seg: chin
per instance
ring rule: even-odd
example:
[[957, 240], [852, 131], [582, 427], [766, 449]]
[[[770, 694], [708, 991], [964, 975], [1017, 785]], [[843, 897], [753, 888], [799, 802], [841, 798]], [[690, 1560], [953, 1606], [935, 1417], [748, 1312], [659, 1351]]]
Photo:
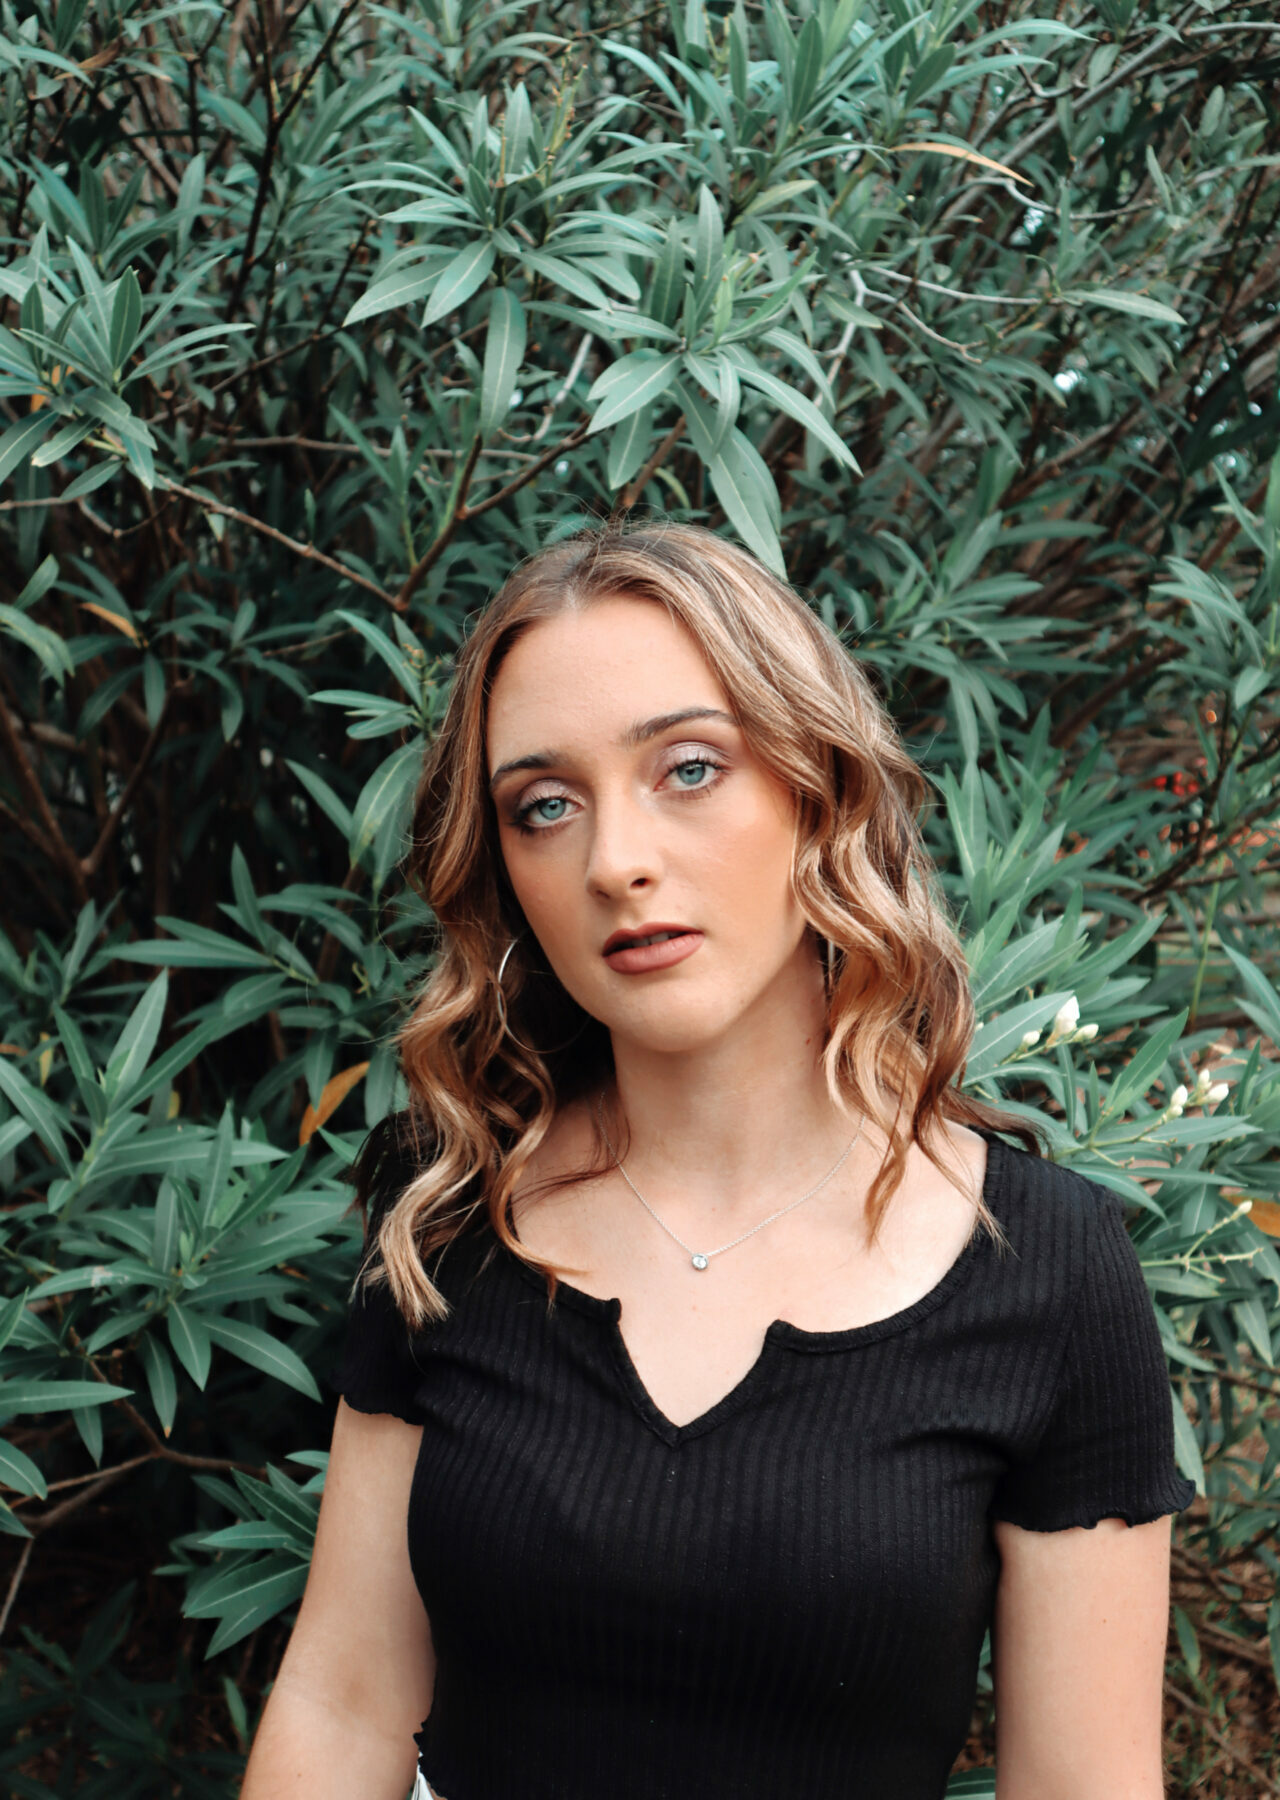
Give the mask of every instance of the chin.
[[615, 1041], [629, 1043], [647, 1051], [674, 1055], [691, 1054], [715, 1045], [731, 1030], [737, 1021], [736, 1017], [715, 1018], [682, 1016], [668, 1005], [651, 1023], [634, 1018], [621, 1019], [608, 1026]]

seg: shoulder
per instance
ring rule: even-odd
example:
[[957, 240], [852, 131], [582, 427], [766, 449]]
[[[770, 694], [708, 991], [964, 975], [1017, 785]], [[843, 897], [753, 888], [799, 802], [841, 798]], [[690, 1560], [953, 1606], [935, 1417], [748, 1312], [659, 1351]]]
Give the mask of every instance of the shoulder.
[[1124, 1223], [1124, 1205], [1119, 1193], [1071, 1162], [1040, 1156], [992, 1134], [988, 1138], [988, 1186], [997, 1201], [1004, 1202], [1011, 1223], [1040, 1236], [1050, 1231], [1081, 1243], [1086, 1234], [1106, 1224]]
[[1017, 1316], [1040, 1331], [1057, 1329], [1064, 1333], [1079, 1316], [1085, 1295], [1109, 1289], [1115, 1304], [1132, 1310], [1145, 1295], [1145, 1285], [1126, 1223], [1124, 1201], [1116, 1191], [1072, 1164], [1037, 1155], [992, 1133], [987, 1136], [989, 1162], [984, 1197], [1012, 1254], [1000, 1249], [1005, 1276], [999, 1288]]

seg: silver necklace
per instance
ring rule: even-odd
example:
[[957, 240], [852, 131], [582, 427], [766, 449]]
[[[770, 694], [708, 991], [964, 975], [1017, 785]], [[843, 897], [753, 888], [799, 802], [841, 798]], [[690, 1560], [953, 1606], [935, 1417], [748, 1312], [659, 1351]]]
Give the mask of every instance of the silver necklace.
[[696, 1252], [664, 1223], [630, 1179], [618, 1158], [604, 1125], [602, 1102], [597, 1099], [597, 1114], [601, 1131], [616, 1166], [631, 1189], [660, 1227], [689, 1254], [693, 1269], [703, 1272], [708, 1266], [710, 1259], [734, 1247], [772, 1222], [800, 1206], [829, 1182], [842, 1165], [860, 1138], [862, 1127], [861, 1121], [854, 1137], [834, 1166], [820, 1182], [799, 1199], [770, 1215], [748, 1231], [712, 1251]]

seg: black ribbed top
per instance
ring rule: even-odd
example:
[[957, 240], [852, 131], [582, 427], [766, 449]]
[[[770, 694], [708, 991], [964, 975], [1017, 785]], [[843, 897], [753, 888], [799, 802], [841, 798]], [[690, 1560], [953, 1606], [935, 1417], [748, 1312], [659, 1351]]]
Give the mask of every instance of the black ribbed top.
[[[812, 1333], [780, 1320], [769, 1326], [757, 1361], [731, 1392], [690, 1424], [673, 1426], [648, 1397], [620, 1335], [621, 1305], [562, 1284], [550, 1315], [544, 1282], [484, 1228], [452, 1243], [431, 1273], [455, 1308], [449, 1320], [411, 1335], [383, 1285], [353, 1302], [335, 1388], [359, 1411], [392, 1413], [424, 1428], [406, 1521], [411, 1565], [430, 1623], [438, 1666], [431, 1713], [415, 1736], [425, 1779], [448, 1800], [887, 1800], [939, 1800], [967, 1735], [999, 1568], [992, 1518], [1047, 1532], [1115, 1516], [1134, 1524], [1186, 1508], [1196, 1489], [1173, 1462], [1173, 1402], [1158, 1324], [1118, 1195], [983, 1130], [989, 1149], [984, 1195], [1016, 1254], [1002, 1256], [982, 1231], [928, 1294], [891, 1317], [843, 1330]], [[370, 1230], [409, 1173], [401, 1165], [372, 1197]]]

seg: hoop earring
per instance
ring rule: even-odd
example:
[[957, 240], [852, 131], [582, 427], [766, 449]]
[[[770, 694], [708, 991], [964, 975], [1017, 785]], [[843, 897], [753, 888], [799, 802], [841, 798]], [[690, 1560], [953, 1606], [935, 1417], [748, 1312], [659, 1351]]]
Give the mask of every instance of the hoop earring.
[[582, 1034], [590, 1020], [585, 1019], [571, 1038], [560, 1045], [538, 1050], [525, 1044], [510, 1030], [504, 991], [502, 987], [502, 976], [507, 962], [518, 940], [514, 937], [508, 945], [499, 963], [495, 978], [497, 1009], [502, 1030], [518, 1047], [530, 1055], [541, 1056], [558, 1053], [571, 1046]]

